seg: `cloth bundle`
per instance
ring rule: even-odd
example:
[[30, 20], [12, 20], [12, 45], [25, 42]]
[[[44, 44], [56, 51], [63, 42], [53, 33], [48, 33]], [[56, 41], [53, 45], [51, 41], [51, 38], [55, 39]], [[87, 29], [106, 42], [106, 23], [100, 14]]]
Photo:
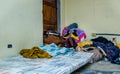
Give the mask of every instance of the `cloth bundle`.
[[[70, 39], [68, 38], [73, 38], [74, 39], [74, 43], [75, 41], [76, 43], [79, 47], [79, 43], [83, 41], [86, 37], [86, 33], [82, 30], [78, 28], [78, 24], [77, 23], [73, 23], [68, 26], [63, 28], [62, 33], [62, 37], [66, 40]], [[67, 44], [66, 43], [66, 45], [67, 45]]]
[[103, 53], [100, 48], [91, 46], [89, 47], [83, 47], [85, 48], [77, 46], [76, 49], [78, 51], [82, 51], [87, 52], [94, 53], [92, 60], [91, 59], [90, 63], [93, 63], [101, 60], [103, 56]]
[[26, 58], [51, 58], [52, 56], [50, 54], [43, 50], [38, 47], [34, 47], [30, 49], [22, 49], [20, 52], [21, 55]]

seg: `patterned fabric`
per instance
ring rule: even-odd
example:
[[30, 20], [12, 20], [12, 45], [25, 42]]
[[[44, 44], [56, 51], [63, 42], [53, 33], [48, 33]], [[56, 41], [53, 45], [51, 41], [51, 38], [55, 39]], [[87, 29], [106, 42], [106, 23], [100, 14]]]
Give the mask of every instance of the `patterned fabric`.
[[67, 56], [68, 54], [68, 56], [73, 54], [75, 51], [73, 48], [69, 48], [61, 47], [58, 46], [54, 43], [50, 44], [43, 46], [45, 45], [39, 47], [44, 50], [45, 51], [46, 51], [51, 55], [54, 57], [59, 55], [63, 55]]
[[[69, 74], [74, 71], [80, 67], [81, 67], [87, 63], [89, 62], [93, 55], [93, 53], [79, 52], [70, 53], [72, 52], [68, 53], [65, 54], [67, 55], [59, 55], [55, 57], [49, 59], [43, 58], [45, 59], [32, 59], [24, 58], [20, 55], [13, 56], [2, 59], [0, 59], [0, 74]], [[64, 47], [62, 51], [61, 49], [61, 53], [64, 52], [66, 52], [66, 50], [69, 50], [65, 48]], [[48, 47], [53, 48], [55, 47], [50, 45], [48, 45]], [[61, 48], [57, 48], [58, 50]]]

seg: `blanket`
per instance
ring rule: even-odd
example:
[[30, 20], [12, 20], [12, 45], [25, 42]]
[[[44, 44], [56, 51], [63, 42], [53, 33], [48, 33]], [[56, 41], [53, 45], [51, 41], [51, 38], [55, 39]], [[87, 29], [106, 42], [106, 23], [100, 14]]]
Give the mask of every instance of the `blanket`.
[[73, 54], [74, 52], [75, 54], [75, 49], [73, 48], [60, 47], [55, 44], [56, 43], [50, 43], [52, 44], [44, 45], [40, 46], [41, 49], [47, 52], [54, 57], [59, 55], [63, 55], [68, 56]]

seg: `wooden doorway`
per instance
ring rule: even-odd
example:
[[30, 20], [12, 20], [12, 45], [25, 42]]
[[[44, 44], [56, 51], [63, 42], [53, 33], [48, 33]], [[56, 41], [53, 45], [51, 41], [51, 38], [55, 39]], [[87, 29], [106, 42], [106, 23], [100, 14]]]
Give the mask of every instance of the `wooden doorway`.
[[43, 42], [44, 40], [44, 33], [45, 35], [47, 31], [50, 30], [58, 31], [58, 21], [59, 23], [58, 18], [58, 1], [60, 0], [43, 0]]
[[43, 0], [43, 30], [44, 32], [48, 30], [53, 30], [57, 31], [57, 0]]

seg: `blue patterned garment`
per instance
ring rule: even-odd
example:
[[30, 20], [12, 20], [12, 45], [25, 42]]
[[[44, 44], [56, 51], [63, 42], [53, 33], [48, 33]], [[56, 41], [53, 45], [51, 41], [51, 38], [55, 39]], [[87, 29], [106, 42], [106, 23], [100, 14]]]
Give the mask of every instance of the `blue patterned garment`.
[[54, 43], [52, 43], [52, 44], [40, 46], [41, 49], [47, 52], [54, 57], [60, 55], [62, 55], [69, 56], [71, 55], [76, 51], [72, 48], [60, 47], [58, 46]]

